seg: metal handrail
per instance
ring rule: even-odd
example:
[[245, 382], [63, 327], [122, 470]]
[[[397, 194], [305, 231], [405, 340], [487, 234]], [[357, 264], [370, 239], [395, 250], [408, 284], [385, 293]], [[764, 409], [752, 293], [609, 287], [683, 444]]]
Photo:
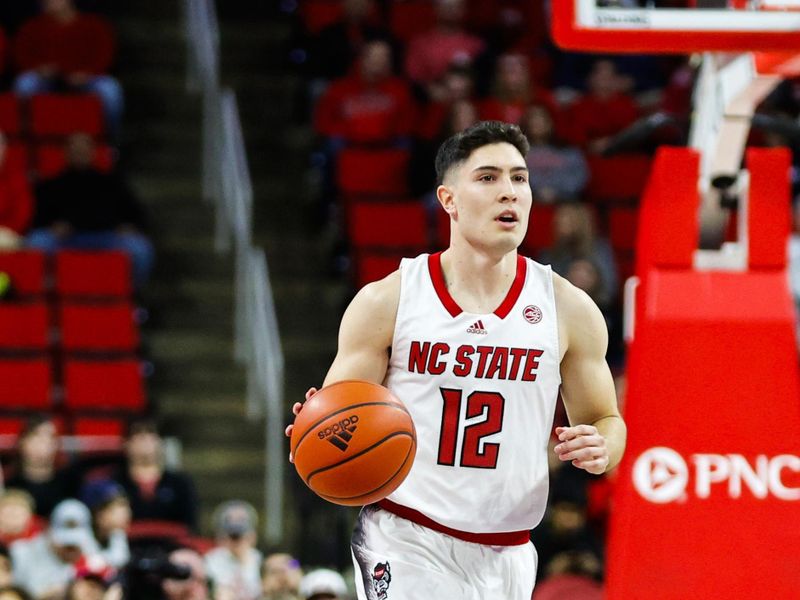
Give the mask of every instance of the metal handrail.
[[252, 246], [252, 215], [253, 191], [235, 92], [219, 85], [219, 27], [212, 0], [185, 0], [185, 17], [188, 48], [187, 89], [203, 94], [203, 197], [215, 206], [215, 249], [220, 252], [235, 251], [235, 305], [234, 358], [247, 369], [247, 413], [249, 418], [265, 417], [266, 449], [265, 496], [265, 537], [271, 545], [283, 540], [283, 476], [286, 462], [283, 431], [284, 360], [266, 258], [263, 250]]

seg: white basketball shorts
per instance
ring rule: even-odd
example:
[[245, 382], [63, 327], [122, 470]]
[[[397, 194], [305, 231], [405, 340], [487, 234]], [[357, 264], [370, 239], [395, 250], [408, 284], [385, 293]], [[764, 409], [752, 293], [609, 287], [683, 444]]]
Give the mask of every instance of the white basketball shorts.
[[356, 587], [358, 600], [530, 600], [536, 578], [537, 556], [532, 543], [512, 546], [493, 546], [469, 542], [427, 528], [371, 504], [361, 510], [351, 542], [351, 550], [354, 562]]

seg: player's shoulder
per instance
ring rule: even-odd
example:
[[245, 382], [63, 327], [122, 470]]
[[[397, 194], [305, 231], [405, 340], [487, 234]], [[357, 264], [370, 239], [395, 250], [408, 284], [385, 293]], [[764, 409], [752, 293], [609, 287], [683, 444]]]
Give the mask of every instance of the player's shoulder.
[[560, 326], [568, 328], [566, 333], [581, 332], [599, 328], [605, 331], [606, 323], [601, 311], [588, 294], [574, 285], [565, 278], [554, 272], [552, 276], [555, 302]]
[[401, 277], [400, 270], [398, 269], [381, 279], [367, 284], [362, 287], [356, 295], [351, 305], [378, 315], [388, 314], [392, 315], [396, 313], [399, 300], [401, 284]]

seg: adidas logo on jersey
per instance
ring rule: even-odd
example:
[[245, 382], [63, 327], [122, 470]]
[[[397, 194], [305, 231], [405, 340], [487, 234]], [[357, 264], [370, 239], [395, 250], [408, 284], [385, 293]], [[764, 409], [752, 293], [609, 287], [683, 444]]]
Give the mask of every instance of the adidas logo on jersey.
[[468, 334], [469, 333], [484, 335], [486, 335], [488, 332], [484, 327], [482, 320], [478, 320], [470, 327], [466, 330]]
[[326, 440], [342, 451], [346, 451], [353, 436], [353, 432], [357, 429], [356, 425], [359, 419], [358, 415], [353, 415], [337, 422], [329, 426], [318, 432], [318, 435], [321, 440]]

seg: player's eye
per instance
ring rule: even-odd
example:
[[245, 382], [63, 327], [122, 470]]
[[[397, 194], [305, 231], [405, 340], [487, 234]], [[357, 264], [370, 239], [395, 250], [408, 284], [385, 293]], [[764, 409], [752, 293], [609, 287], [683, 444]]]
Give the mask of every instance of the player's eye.
[[495, 179], [494, 175], [488, 174], [486, 174], [479, 177], [480, 182], [481, 181], [492, 181]]
[[527, 181], [527, 177], [523, 175], [516, 175], [513, 179], [517, 182], [523, 183]]

